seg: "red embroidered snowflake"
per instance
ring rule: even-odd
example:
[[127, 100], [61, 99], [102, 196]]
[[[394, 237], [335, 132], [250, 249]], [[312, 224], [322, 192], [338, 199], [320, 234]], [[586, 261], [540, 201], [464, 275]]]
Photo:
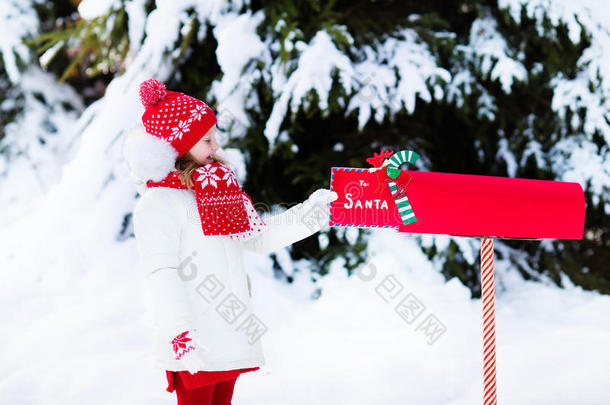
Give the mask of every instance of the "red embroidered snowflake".
[[172, 343], [173, 350], [176, 355], [176, 360], [179, 360], [182, 356], [190, 351], [196, 347], [188, 345], [188, 342], [192, 340], [192, 339], [186, 336], [189, 331], [185, 331], [174, 338], [171, 343]]

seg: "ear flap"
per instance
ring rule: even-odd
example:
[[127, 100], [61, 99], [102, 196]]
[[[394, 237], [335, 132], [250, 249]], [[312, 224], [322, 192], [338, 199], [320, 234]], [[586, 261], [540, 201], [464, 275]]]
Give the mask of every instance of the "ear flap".
[[124, 136], [123, 149], [124, 159], [131, 172], [132, 176], [140, 180], [146, 181], [150, 180], [159, 181], [166, 177], [170, 172], [175, 170], [175, 163], [178, 157], [178, 151], [169, 143], [158, 137], [148, 134], [145, 130], [143, 126], [138, 126], [128, 131]]

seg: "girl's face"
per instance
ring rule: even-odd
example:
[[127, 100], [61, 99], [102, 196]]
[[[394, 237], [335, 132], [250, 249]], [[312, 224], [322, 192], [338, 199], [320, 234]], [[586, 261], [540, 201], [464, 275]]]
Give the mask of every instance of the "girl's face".
[[214, 162], [213, 157], [219, 148], [219, 146], [215, 139], [216, 125], [214, 125], [189, 151], [192, 158], [200, 164], [203, 165]]

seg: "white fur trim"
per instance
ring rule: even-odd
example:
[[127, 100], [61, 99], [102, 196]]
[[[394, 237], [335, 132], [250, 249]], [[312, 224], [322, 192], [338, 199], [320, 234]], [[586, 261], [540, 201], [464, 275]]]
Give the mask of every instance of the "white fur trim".
[[158, 137], [149, 134], [145, 131], [144, 127], [140, 125], [128, 131], [124, 136], [123, 151], [125, 161], [130, 170], [132, 179], [144, 182], [148, 180], [159, 181], [166, 177], [168, 173], [175, 170], [175, 163], [178, 156], [178, 151], [169, 143]]

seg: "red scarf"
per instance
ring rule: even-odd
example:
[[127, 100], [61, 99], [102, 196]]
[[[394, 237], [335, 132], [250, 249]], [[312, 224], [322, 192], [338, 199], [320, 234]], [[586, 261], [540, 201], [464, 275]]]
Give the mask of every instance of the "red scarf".
[[[244, 240], [250, 239], [263, 231], [267, 227], [254, 208], [251, 198], [242, 190], [232, 169], [220, 162], [213, 162], [197, 168], [192, 175], [198, 209], [204, 235], [229, 235], [232, 239]], [[146, 183], [147, 187], [169, 187], [187, 189], [187, 186], [182, 184], [179, 178], [180, 171], [176, 170], [171, 172], [162, 180], [158, 182], [150, 181]]]

